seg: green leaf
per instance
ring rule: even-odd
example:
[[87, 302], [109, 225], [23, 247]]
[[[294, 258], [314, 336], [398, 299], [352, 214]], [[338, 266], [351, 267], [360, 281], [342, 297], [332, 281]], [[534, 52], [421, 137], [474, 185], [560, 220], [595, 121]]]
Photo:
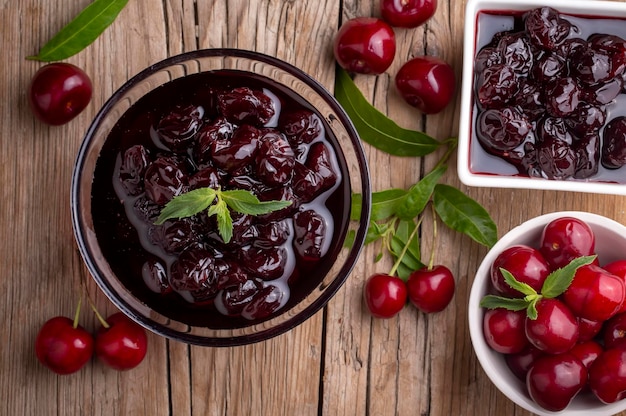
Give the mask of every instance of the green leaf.
[[419, 157], [432, 153], [442, 144], [433, 138], [421, 132], [402, 128], [370, 104], [345, 70], [339, 68], [337, 73], [335, 87], [335, 96], [352, 121], [362, 140], [387, 153], [398, 156], [406, 156]]
[[594, 255], [592, 256], [584, 256], [573, 259], [570, 263], [565, 266], [550, 273], [544, 282], [541, 291], [542, 295], [547, 298], [555, 298], [565, 292], [570, 285], [579, 267], [590, 264], [598, 257]]
[[253, 194], [249, 191], [245, 190], [229, 190], [227, 191], [220, 191], [220, 196], [224, 201], [232, 210], [243, 214], [254, 215], [260, 215], [279, 210], [291, 205], [292, 201], [261, 201]]
[[500, 271], [503, 275], [505, 282], [512, 288], [525, 295], [538, 295], [534, 288], [527, 284], [519, 281], [507, 270], [503, 268], [500, 268]]
[[424, 209], [431, 197], [435, 187], [441, 177], [445, 172], [447, 167], [446, 165], [441, 165], [433, 170], [410, 188], [408, 193], [402, 202], [396, 209], [398, 218], [408, 220], [417, 217]]
[[403, 272], [408, 270], [409, 274], [413, 271], [423, 268], [424, 264], [420, 260], [421, 257], [419, 239], [418, 233], [413, 237], [409, 243], [408, 240], [416, 226], [413, 221], [400, 221], [390, 241], [390, 250], [395, 262], [399, 258], [408, 242], [408, 247], [401, 260], [402, 269], [401, 270], [400, 265], [396, 271], [399, 277], [405, 279], [409, 276]]
[[526, 299], [520, 298], [508, 298], [499, 296], [491, 295], [487, 295], [480, 300], [480, 306], [489, 309], [503, 308], [509, 310], [514, 311], [518, 311], [522, 310], [527, 309], [529, 303]]
[[434, 207], [438, 215], [447, 226], [454, 230], [462, 233], [468, 236], [477, 242], [490, 248], [497, 242], [497, 228], [489, 214], [482, 206], [459, 190], [451, 186], [442, 184], [436, 184], [433, 196]]
[[536, 306], [537, 302], [541, 299], [541, 295], [532, 299], [532, 300], [528, 305], [526, 314], [528, 318], [532, 320], [536, 320], [538, 315], [538, 310], [537, 312]]
[[[394, 188], [372, 193], [370, 219], [374, 221], [384, 220], [394, 215], [395, 215], [397, 209], [402, 203], [408, 192], [403, 189]], [[360, 215], [362, 202], [362, 194], [353, 194], [351, 209], [351, 220], [356, 221], [360, 219]]]
[[213, 202], [216, 196], [216, 190], [209, 188], [201, 188], [176, 196], [165, 205], [158, 218], [155, 224], [159, 225], [164, 223], [166, 220], [176, 218], [182, 218], [192, 216], [208, 208]]
[[233, 224], [231, 215], [226, 204], [223, 200], [220, 200], [208, 210], [210, 215], [212, 207], [216, 213], [218, 227], [218, 231], [220, 235], [225, 243], [229, 243], [232, 237], [233, 233]]
[[27, 57], [27, 59], [42, 61], [46, 62], [63, 60], [76, 54], [81, 51], [93, 42], [116, 18], [120, 12], [127, 4], [129, 0], [95, 0], [70, 22], [64, 27], [49, 41], [42, 47], [37, 55]]

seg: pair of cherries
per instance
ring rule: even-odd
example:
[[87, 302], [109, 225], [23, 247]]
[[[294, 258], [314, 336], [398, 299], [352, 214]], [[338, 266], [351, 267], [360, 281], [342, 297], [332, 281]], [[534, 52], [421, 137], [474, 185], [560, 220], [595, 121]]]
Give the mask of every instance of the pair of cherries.
[[74, 320], [64, 316], [57, 316], [46, 321], [38, 333], [35, 342], [35, 350], [38, 360], [46, 367], [57, 374], [64, 375], [76, 372], [82, 368], [91, 358], [94, 354], [104, 363], [111, 368], [122, 371], [131, 369], [139, 365], [145, 357], [147, 350], [147, 336], [145, 330], [120, 312], [114, 313], [105, 320], [98, 314], [101, 325], [94, 337], [91, 333], [78, 324], [78, 307]]

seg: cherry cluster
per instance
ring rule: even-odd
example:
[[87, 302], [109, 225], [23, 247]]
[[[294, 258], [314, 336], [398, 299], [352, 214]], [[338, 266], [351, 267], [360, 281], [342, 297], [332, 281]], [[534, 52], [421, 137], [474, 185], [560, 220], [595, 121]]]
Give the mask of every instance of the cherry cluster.
[[[480, 304], [488, 309], [484, 314], [483, 329], [487, 344], [494, 350], [505, 355], [505, 362], [513, 373], [525, 383], [530, 396], [537, 404], [551, 411], [561, 411], [582, 391], [590, 390], [602, 402], [611, 403], [626, 397], [626, 258], [601, 265], [595, 251], [595, 235], [587, 223], [574, 217], [561, 217], [545, 225], [537, 247], [526, 245], [514, 245], [501, 252], [492, 264], [490, 272], [490, 293]], [[487, 306], [485, 302], [488, 298], [494, 302]]]
[[[598, 33], [585, 25], [585, 19], [576, 19], [576, 24], [568, 17], [549, 7], [535, 8], [522, 16], [515, 16], [515, 29], [496, 33], [487, 45], [477, 53], [474, 64], [475, 74], [475, 94], [478, 110], [476, 118], [476, 137], [486, 152], [499, 157], [516, 166], [520, 174], [551, 179], [585, 179], [597, 174], [601, 163], [606, 169], [617, 169], [626, 164], [626, 117], [611, 115], [610, 107], [624, 90], [624, 80], [626, 68], [626, 41], [617, 35]], [[590, 31], [594, 34], [585, 37], [580, 34]]]
[[[381, 0], [380, 5], [381, 18], [373, 17], [358, 17], [350, 19], [343, 24], [336, 35], [334, 43], [334, 56], [341, 67], [352, 73], [377, 75], [386, 71], [394, 60], [396, 49], [395, 33], [392, 27], [414, 28], [423, 24], [433, 16], [437, 7], [437, 0]], [[454, 71], [450, 65], [441, 59], [431, 56], [416, 56], [403, 64], [395, 76], [396, 89], [406, 102], [426, 114], [434, 114], [443, 110], [451, 100], [455, 92], [456, 85]]]
[[64, 375], [74, 373], [83, 368], [94, 355], [108, 367], [122, 371], [134, 368], [142, 362], [147, 352], [147, 338], [146, 331], [121, 312], [113, 313], [106, 320], [94, 309], [101, 324], [94, 335], [78, 324], [78, 319], [80, 308], [80, 302], [74, 319], [63, 316], [54, 317], [45, 322], [38, 332], [35, 342], [35, 351], [37, 359], [46, 367], [57, 374]]

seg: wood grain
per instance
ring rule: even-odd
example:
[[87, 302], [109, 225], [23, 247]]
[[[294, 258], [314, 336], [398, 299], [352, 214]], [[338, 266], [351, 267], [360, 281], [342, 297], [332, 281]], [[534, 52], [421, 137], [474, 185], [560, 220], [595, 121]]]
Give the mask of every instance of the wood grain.
[[[87, 4], [90, 0], [20, 0], [13, 2], [0, 0], [0, 39], [6, 58], [0, 73], [0, 89], [5, 100], [0, 115], [0, 261], [3, 273], [0, 282], [0, 395], [0, 415], [296, 415], [477, 415], [531, 415], [511, 402], [492, 385], [474, 356], [469, 337], [466, 306], [471, 282], [486, 249], [438, 224], [436, 259], [450, 267], [458, 280], [454, 303], [440, 314], [426, 315], [407, 307], [394, 320], [371, 320], [361, 301], [363, 281], [372, 273], [390, 269], [389, 261], [373, 262], [381, 247], [367, 245], [349, 279], [328, 306], [293, 331], [263, 343], [233, 348], [207, 348], [190, 346], [150, 335], [147, 360], [132, 371], [118, 373], [95, 361], [74, 375], [59, 377], [45, 370], [34, 358], [33, 344], [37, 330], [50, 316], [71, 315], [82, 292], [81, 281], [104, 315], [116, 311], [88, 275], [74, 243], [70, 216], [69, 189], [74, 161], [84, 133], [100, 107], [120, 85], [147, 66], [169, 56], [202, 48], [243, 48], [273, 55], [301, 68], [332, 91], [335, 73], [331, 41], [342, 20], [357, 16], [378, 16], [378, 0], [201, 0], [131, 0], [115, 22], [89, 48], [67, 60], [85, 69], [92, 77], [95, 91], [91, 105], [76, 119], [62, 127], [48, 127], [34, 120], [28, 108], [26, 92], [30, 78], [42, 64], [25, 60]], [[439, 56], [451, 63], [461, 77], [464, 2], [459, 0], [440, 1], [435, 17], [418, 29], [397, 29], [398, 52], [391, 68], [379, 77], [356, 76], [356, 83], [370, 101], [404, 127], [421, 130], [441, 140], [458, 134], [459, 96], [445, 112], [426, 117], [405, 105], [393, 87], [393, 77], [403, 62], [420, 54]], [[500, 235], [519, 223], [540, 214], [560, 210], [581, 210], [606, 215], [626, 225], [626, 197], [562, 192], [469, 188], [459, 183], [453, 158], [443, 181], [457, 187], [486, 207], [498, 225]], [[436, 163], [441, 152], [422, 159], [392, 157], [365, 144], [374, 190], [411, 186]], [[433, 248], [433, 222], [428, 216], [422, 228], [422, 254], [426, 259]], [[87, 307], [82, 308], [81, 325], [96, 329], [96, 319]]]

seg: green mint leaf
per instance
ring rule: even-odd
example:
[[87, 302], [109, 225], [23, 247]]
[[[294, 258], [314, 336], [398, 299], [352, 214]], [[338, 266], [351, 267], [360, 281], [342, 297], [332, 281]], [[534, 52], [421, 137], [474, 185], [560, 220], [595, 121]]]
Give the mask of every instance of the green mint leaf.
[[571, 262], [562, 268], [556, 270], [549, 274], [544, 283], [541, 290], [542, 295], [547, 298], [555, 298], [563, 293], [570, 285], [578, 268], [582, 266], [590, 264], [598, 257], [594, 255], [592, 256], [584, 256], [573, 259]]
[[528, 318], [532, 320], [536, 320], [538, 315], [538, 310], [537, 312], [536, 306], [537, 302], [543, 297], [541, 296], [537, 296], [529, 302], [527, 309], [527, 313], [526, 314]]
[[505, 282], [512, 288], [525, 295], [537, 295], [536, 290], [526, 283], [520, 282], [507, 270], [503, 268], [500, 268], [500, 271], [503, 275]]
[[216, 213], [218, 227], [218, 231], [220, 235], [225, 243], [229, 243], [232, 237], [233, 233], [233, 223], [231, 215], [224, 201], [219, 201], [214, 205]]
[[418, 182], [410, 188], [408, 193], [401, 204], [396, 209], [397, 213], [395, 214], [401, 219], [408, 220], [417, 217], [424, 209], [432, 195], [436, 185], [441, 177], [445, 172], [447, 168], [446, 164], [436, 168], [426, 175]]
[[260, 215], [279, 210], [291, 205], [292, 201], [261, 201], [253, 194], [249, 191], [245, 190], [228, 190], [226, 191], [220, 191], [220, 196], [223, 200], [232, 210], [243, 214], [254, 215]]
[[74, 55], [81, 51], [93, 42], [115, 19], [128, 2], [128, 0], [96, 0], [82, 10], [79, 14], [42, 47], [37, 55], [33, 56], [28, 56], [27, 59], [36, 60], [45, 62], [58, 61], [65, 59]]
[[164, 223], [167, 219], [182, 218], [192, 216], [206, 209], [212, 204], [215, 199], [217, 191], [211, 188], [201, 188], [199, 189], [193, 190], [180, 195], [176, 196], [165, 205], [160, 214], [155, 224], [159, 225]]
[[454, 230], [462, 233], [468, 236], [477, 242], [490, 248], [497, 242], [497, 228], [489, 214], [482, 206], [459, 190], [451, 186], [442, 184], [436, 184], [433, 196], [433, 200], [435, 209], [438, 215], [447, 226]]
[[370, 104], [344, 69], [338, 69], [335, 86], [335, 96], [350, 118], [359, 134], [362, 140], [383, 151], [393, 155], [419, 157], [429, 154], [438, 149], [442, 143], [421, 132], [402, 128]]
[[[403, 202], [408, 193], [409, 192], [403, 189], [394, 188], [372, 193], [370, 219], [374, 221], [384, 220], [396, 214], [397, 209]], [[358, 221], [360, 217], [362, 201], [362, 194], [353, 194], [351, 208], [351, 220]]]
[[529, 305], [529, 301], [523, 298], [508, 298], [500, 296], [492, 295], [487, 295], [482, 298], [480, 302], [480, 306], [489, 309], [503, 308], [509, 310], [514, 311], [518, 311], [522, 310], [527, 309]]

